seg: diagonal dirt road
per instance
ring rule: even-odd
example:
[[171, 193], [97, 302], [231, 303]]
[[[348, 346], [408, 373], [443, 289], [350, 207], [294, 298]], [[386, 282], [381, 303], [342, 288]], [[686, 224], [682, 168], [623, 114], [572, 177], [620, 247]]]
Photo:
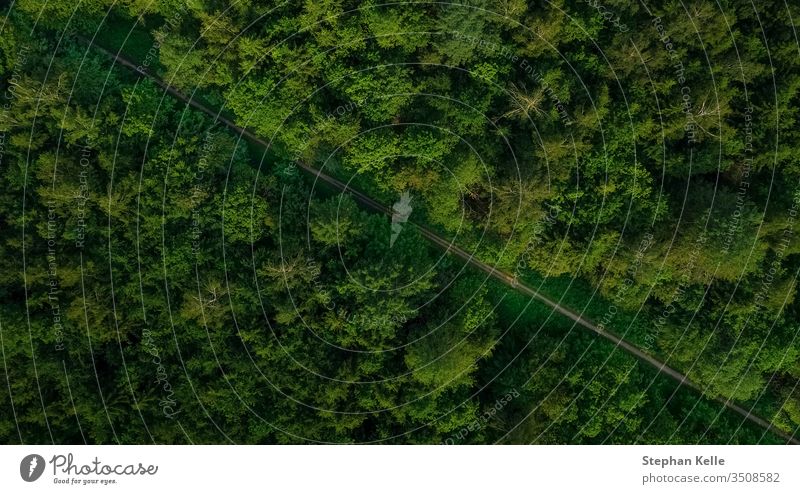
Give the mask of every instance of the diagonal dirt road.
[[[681, 385], [685, 385], [698, 391], [706, 397], [703, 387], [689, 379], [686, 375], [662, 362], [613, 332], [600, 328], [589, 319], [520, 281], [510, 274], [483, 262], [426, 227], [409, 221], [427, 240], [444, 250], [462, 259], [475, 268], [484, 272], [512, 288], [544, 304], [583, 327], [606, 339], [643, 362], [655, 368], [658, 372], [673, 378]], [[173, 97], [221, 122], [230, 129], [251, 141], [268, 149], [269, 144], [247, 129], [239, 126], [216, 111], [187, 96], [148, 71], [140, 69], [136, 64], [116, 53], [111, 52], [87, 39], [81, 38], [84, 43], [108, 56], [116, 62], [151, 80]], [[393, 212], [391, 208], [382, 204], [318, 169], [303, 163], [297, 162], [298, 167], [342, 192], [350, 194], [360, 203], [376, 211], [391, 216]], [[787, 444], [800, 444], [800, 440], [779, 429], [770, 422], [734, 402], [717, 396], [715, 400], [752, 422], [786, 440]]]

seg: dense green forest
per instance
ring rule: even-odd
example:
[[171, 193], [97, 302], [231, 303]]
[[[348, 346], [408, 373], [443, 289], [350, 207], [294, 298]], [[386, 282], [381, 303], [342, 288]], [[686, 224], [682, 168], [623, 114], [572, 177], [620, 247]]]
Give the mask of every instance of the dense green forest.
[[[4, 3], [0, 25], [0, 375], [0, 442], [5, 443], [375, 443], [468, 444], [497, 443], [785, 443], [782, 438], [725, 407], [720, 401], [733, 401], [793, 437], [800, 426], [800, 303], [795, 296], [800, 259], [800, 46], [792, 19], [800, 19], [800, 6], [781, 1], [463, 0], [455, 2], [130, 0], [22, 0]], [[700, 391], [673, 380], [567, 318], [431, 243], [413, 224], [422, 225], [473, 255], [617, 334], [693, 379]], [[319, 169], [396, 211], [389, 218], [302, 170], [301, 164]], [[215, 118], [164, 89], [159, 81], [217, 113]], [[268, 144], [257, 143], [225, 122], [248, 129]]]

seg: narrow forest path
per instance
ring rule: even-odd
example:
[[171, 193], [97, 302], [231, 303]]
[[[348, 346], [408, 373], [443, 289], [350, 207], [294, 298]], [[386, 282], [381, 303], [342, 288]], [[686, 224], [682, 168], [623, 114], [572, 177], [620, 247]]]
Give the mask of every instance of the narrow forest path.
[[[653, 367], [659, 372], [672, 378], [682, 385], [687, 385], [707, 397], [702, 386], [692, 381], [684, 374], [647, 353], [634, 344], [614, 333], [599, 327], [593, 322], [570, 308], [547, 296], [509, 274], [477, 259], [471, 254], [427, 228], [411, 221], [407, 222], [415, 228], [429, 241], [445, 251], [462, 259], [473, 267], [482, 271], [515, 290], [528, 296], [544, 304], [583, 327], [604, 338], [643, 362]], [[149, 79], [162, 88], [165, 92], [222, 123], [230, 129], [251, 141], [268, 149], [270, 144], [247, 129], [239, 126], [213, 109], [187, 96], [148, 71], [139, 70], [137, 64], [94, 43], [90, 40], [81, 38], [83, 42], [106, 55], [119, 64]], [[363, 205], [376, 211], [391, 216], [393, 210], [338, 180], [307, 164], [298, 162], [298, 167], [342, 192], [348, 193]], [[800, 440], [779, 429], [770, 422], [730, 400], [716, 396], [716, 401], [754, 423], [793, 444], [800, 444]]]

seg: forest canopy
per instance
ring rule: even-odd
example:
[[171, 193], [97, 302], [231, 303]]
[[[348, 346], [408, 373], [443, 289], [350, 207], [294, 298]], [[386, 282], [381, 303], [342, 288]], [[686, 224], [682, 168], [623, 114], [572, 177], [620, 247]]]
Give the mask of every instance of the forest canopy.
[[[783, 443], [800, 429], [800, 323], [796, 284], [800, 262], [800, 125], [800, 49], [791, 19], [800, 19], [800, 6], [778, 1], [474, 0], [452, 2], [151, 0], [147, 2], [19, 0], [3, 7], [0, 35], [0, 341], [7, 390], [0, 393], [0, 439], [4, 443], [397, 443], [436, 444], [519, 443]], [[677, 382], [518, 288], [524, 284], [689, 377], [698, 389]], [[720, 403], [735, 403], [776, 427], [771, 432]], [[475, 268], [480, 261], [504, 277]]]

